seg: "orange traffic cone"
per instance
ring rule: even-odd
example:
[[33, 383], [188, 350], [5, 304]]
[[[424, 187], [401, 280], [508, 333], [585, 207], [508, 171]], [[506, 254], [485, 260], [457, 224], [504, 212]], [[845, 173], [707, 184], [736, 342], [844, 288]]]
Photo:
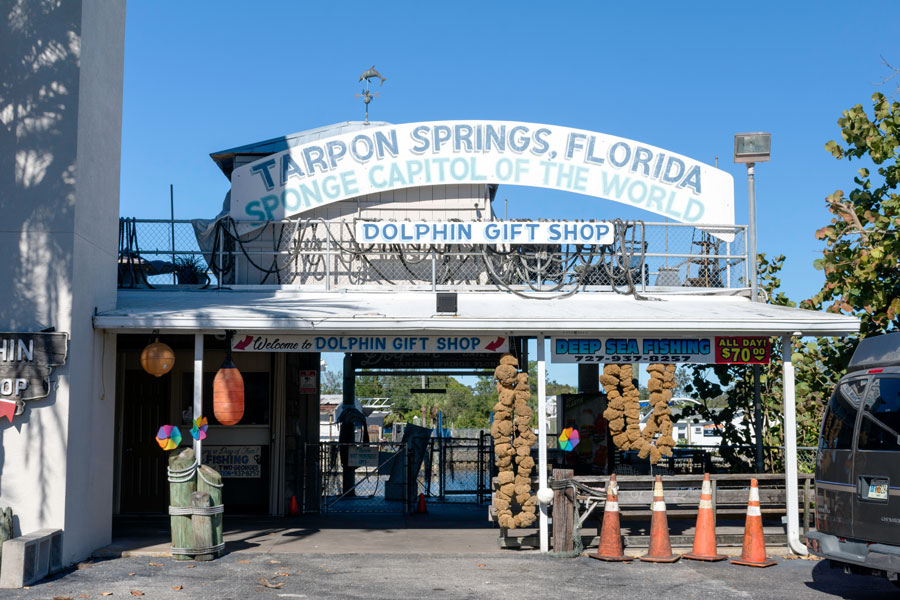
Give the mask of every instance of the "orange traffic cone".
[[426, 501], [424, 493], [420, 493], [418, 499], [417, 505], [415, 513], [418, 514], [428, 514], [427, 508]]
[[605, 505], [598, 551], [587, 556], [604, 561], [631, 561], [632, 557], [624, 555], [620, 530], [620, 524], [618, 504], [618, 487], [615, 474], [611, 474], [607, 489], [607, 497]]
[[640, 561], [651, 562], [675, 562], [681, 557], [672, 553], [669, 536], [661, 476], [657, 475], [655, 481], [652, 508], [650, 543], [648, 553], [640, 557]]
[[757, 567], [770, 567], [778, 562], [766, 555], [759, 497], [758, 483], [756, 479], [752, 479], [749, 498], [741, 558], [731, 560], [732, 564]]
[[687, 559], [706, 561], [717, 561], [724, 560], [726, 556], [717, 553], [717, 547], [715, 531], [715, 513], [712, 504], [711, 484], [709, 474], [705, 472], [701, 491], [701, 495], [692, 552], [682, 555]]
[[300, 512], [298, 502], [296, 496], [292, 495], [290, 502], [289, 509], [289, 516], [298, 516]]

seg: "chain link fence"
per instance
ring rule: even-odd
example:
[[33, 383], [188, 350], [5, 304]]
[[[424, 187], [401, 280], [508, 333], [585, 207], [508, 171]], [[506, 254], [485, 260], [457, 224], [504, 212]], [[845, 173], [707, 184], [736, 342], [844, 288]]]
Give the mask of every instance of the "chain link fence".
[[218, 285], [219, 280], [200, 248], [192, 222], [185, 220], [164, 220], [120, 219], [118, 273], [119, 288], [174, 285]]
[[437, 290], [499, 288], [528, 291], [561, 292], [576, 290], [601, 291], [634, 287], [639, 290], [685, 288], [746, 288], [747, 276], [746, 226], [733, 226], [702, 229], [678, 223], [646, 223], [638, 221], [616, 222], [616, 242], [606, 246], [572, 245], [494, 246], [455, 244], [419, 246], [388, 244], [360, 244], [355, 239], [355, 221], [294, 220], [250, 225], [224, 220], [205, 230], [186, 220], [120, 219], [119, 280], [120, 287], [177, 285], [288, 284], [310, 289], [389, 288]]

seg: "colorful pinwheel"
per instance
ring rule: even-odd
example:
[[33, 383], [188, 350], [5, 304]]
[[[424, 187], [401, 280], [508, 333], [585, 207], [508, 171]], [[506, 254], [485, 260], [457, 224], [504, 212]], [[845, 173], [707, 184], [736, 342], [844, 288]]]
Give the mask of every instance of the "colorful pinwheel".
[[163, 450], [173, 450], [179, 447], [182, 438], [182, 434], [177, 426], [169, 425], [165, 425], [160, 427], [156, 437], [156, 441]]
[[202, 440], [207, 437], [208, 421], [206, 417], [199, 417], [193, 420], [193, 426], [190, 431], [193, 439], [198, 440]]
[[558, 435], [558, 443], [560, 448], [565, 451], [572, 451], [578, 444], [580, 440], [580, 436], [578, 430], [571, 427], [567, 427]]

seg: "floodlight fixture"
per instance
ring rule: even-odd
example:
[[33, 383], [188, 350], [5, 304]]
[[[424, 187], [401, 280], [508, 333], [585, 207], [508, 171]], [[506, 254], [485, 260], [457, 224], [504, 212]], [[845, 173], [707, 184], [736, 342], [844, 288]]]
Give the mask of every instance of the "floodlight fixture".
[[771, 140], [771, 134], [763, 132], [757, 132], [753, 133], [739, 133], [734, 135], [734, 163], [745, 163], [768, 162], [770, 158]]

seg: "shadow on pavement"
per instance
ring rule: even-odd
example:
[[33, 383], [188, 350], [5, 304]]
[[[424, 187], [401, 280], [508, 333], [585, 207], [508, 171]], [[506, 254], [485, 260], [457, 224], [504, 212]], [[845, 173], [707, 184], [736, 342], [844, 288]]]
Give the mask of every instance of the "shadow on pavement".
[[884, 578], [874, 576], [845, 574], [842, 568], [831, 568], [828, 560], [823, 560], [816, 565], [812, 572], [813, 581], [805, 583], [810, 589], [836, 597], [848, 600], [870, 600], [893, 599], [900, 597], [900, 589]]

